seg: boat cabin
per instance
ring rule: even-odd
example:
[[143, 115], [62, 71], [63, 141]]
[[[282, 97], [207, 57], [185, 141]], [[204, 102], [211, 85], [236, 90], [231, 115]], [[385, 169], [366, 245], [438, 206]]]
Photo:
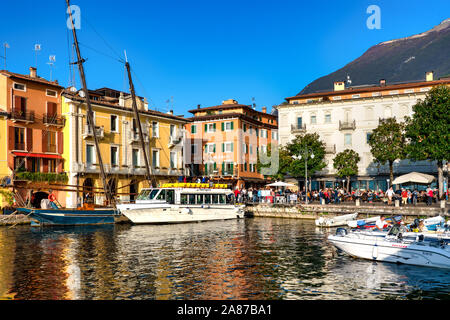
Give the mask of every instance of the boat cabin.
[[195, 188], [152, 188], [148, 189], [143, 189], [136, 199], [136, 203], [162, 203], [182, 205], [221, 205], [234, 204], [233, 193], [230, 189], [217, 189]]

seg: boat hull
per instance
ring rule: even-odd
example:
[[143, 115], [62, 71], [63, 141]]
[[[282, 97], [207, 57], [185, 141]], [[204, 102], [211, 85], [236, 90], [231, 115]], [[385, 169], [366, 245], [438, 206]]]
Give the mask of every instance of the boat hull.
[[358, 239], [331, 235], [328, 238], [337, 248], [354, 257], [371, 260], [422, 266], [445, 268], [450, 269], [450, 251], [447, 244], [446, 250], [436, 244], [436, 247], [428, 245], [420, 245], [416, 243], [406, 243], [391, 241], [387, 241], [373, 237], [370, 239]]
[[28, 215], [32, 218], [38, 221], [38, 223], [32, 223], [32, 225], [51, 226], [63, 226], [86, 225], [94, 225], [113, 224], [115, 223], [115, 219], [119, 217], [116, 210], [110, 209], [92, 210], [50, 209], [37, 209], [19, 208], [17, 211], [23, 214]]
[[331, 227], [346, 226], [348, 221], [350, 221], [356, 218], [358, 214], [359, 213], [352, 213], [354, 214], [349, 214], [332, 218], [326, 218], [322, 217], [318, 219], [315, 220], [315, 222], [316, 226], [323, 227]]
[[222, 220], [239, 219], [244, 218], [244, 213], [242, 209], [228, 206], [206, 207], [177, 207], [165, 206], [161, 207], [153, 206], [146, 208], [143, 206], [137, 206], [133, 208], [125, 206], [118, 206], [118, 208], [122, 214], [128, 218], [133, 224], [167, 224], [184, 223]]

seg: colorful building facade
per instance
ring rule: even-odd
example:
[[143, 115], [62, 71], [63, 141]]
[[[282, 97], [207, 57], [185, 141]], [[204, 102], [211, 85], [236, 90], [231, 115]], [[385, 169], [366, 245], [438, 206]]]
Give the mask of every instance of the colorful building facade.
[[[0, 71], [0, 107], [1, 111], [0, 128], [0, 176], [2, 180], [2, 185], [11, 188], [16, 194], [16, 200], [19, 205], [23, 205], [27, 200], [31, 200], [31, 191], [36, 192], [41, 191], [43, 197], [52, 189], [59, 202], [64, 205], [64, 196], [60, 190], [60, 185], [66, 182], [65, 165], [62, 155], [64, 147], [64, 141], [63, 128], [65, 124], [65, 119], [61, 113], [61, 94], [64, 88], [55, 81], [49, 81], [38, 76], [36, 68], [31, 67], [29, 74], [24, 75], [7, 71]], [[8, 205], [2, 201], [2, 206]]]
[[266, 184], [264, 177], [258, 170], [259, 153], [266, 154], [271, 145], [278, 143], [278, 130], [277, 115], [269, 114], [264, 107], [261, 113], [250, 106], [240, 104], [234, 100], [226, 100], [221, 105], [204, 108], [199, 108], [188, 111], [195, 116], [190, 118], [191, 122], [186, 125], [185, 158], [185, 162], [191, 176], [198, 177], [206, 176], [215, 181], [231, 184], [240, 188]]
[[[141, 188], [150, 186], [147, 177], [144, 157], [132, 106], [131, 95], [118, 91], [106, 88], [89, 91], [94, 114], [95, 129], [99, 140], [99, 147], [107, 177], [108, 187], [117, 197], [121, 202], [133, 201]], [[70, 87], [63, 93], [62, 108], [67, 121], [65, 128], [65, 147], [63, 156], [67, 163], [69, 181], [69, 185], [83, 186], [83, 191], [67, 193], [67, 207], [76, 207], [82, 204], [87, 190], [91, 190], [95, 196], [95, 203], [101, 205], [105, 202], [103, 187], [92, 130], [88, 125], [86, 116], [87, 112], [83, 91], [78, 91]], [[138, 98], [138, 106], [148, 160], [152, 177], [157, 184], [175, 182], [184, 174], [183, 155], [183, 135], [184, 125], [188, 122], [185, 118], [148, 109], [148, 105], [145, 98]]]

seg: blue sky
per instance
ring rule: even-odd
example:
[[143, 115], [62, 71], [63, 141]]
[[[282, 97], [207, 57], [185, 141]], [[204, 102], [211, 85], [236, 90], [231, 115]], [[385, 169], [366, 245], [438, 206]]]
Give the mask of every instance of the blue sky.
[[[85, 65], [88, 85], [92, 89], [107, 87], [127, 91], [124, 67], [116, 59], [126, 50], [133, 69], [137, 93], [148, 98], [152, 109], [168, 112], [167, 100], [173, 98], [173, 108], [176, 114], [192, 115], [186, 112], [200, 104], [204, 107], [220, 104], [225, 99], [235, 99], [244, 104], [251, 104], [253, 96], [258, 108], [279, 104], [287, 97], [297, 94], [309, 83], [342, 67], [361, 55], [372, 46], [381, 42], [427, 31], [450, 16], [450, 0], [429, 0], [425, 2], [417, 0], [301, 1], [251, 1], [219, 0], [166, 1], [72, 0], [71, 4], [81, 7], [81, 28], [78, 32], [83, 57], [89, 59]], [[68, 39], [65, 0], [32, 1], [32, 0], [2, 2], [2, 18], [0, 22], [0, 43], [9, 42], [7, 70], [26, 74], [30, 66], [35, 65], [34, 43], [42, 44], [42, 49], [38, 57], [38, 75], [50, 78], [50, 68], [47, 64], [49, 55], [57, 55], [52, 77], [67, 87], [70, 79]], [[381, 10], [381, 29], [369, 30], [365, 24], [370, 15], [365, 12], [369, 5], [378, 5]], [[4, 68], [4, 61], [0, 59], [0, 69]], [[77, 71], [77, 88], [81, 87]], [[0, 56], [4, 47], [0, 46]]]

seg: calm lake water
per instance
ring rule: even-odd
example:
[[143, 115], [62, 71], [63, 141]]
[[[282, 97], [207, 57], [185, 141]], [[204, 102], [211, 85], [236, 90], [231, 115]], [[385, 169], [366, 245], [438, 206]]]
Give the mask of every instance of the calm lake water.
[[289, 219], [255, 218], [251, 219], [177, 225], [141, 226], [124, 225], [91, 227], [49, 228], [42, 229], [23, 226], [12, 228], [0, 227], [0, 298], [52, 300], [69, 299], [95, 300], [182, 299], [192, 300], [231, 299], [248, 299], [275, 300], [282, 299], [305, 300], [318, 299], [327, 300], [350, 299], [450, 299], [450, 270], [370, 262], [351, 258], [336, 250], [326, 239], [327, 231], [317, 230], [313, 222]]

